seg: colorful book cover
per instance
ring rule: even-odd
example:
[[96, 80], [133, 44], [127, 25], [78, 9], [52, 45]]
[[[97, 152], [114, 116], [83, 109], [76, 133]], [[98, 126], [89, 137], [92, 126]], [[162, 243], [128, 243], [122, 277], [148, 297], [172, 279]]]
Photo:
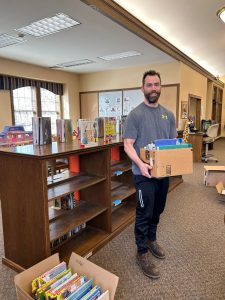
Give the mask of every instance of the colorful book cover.
[[104, 139], [107, 139], [109, 137], [111, 138], [116, 136], [117, 130], [117, 121], [115, 117], [105, 117], [104, 120]]
[[60, 142], [69, 142], [73, 140], [73, 135], [72, 120], [70, 119], [58, 119], [56, 120], [57, 134], [57, 140]]
[[65, 138], [66, 143], [67, 142], [71, 142], [73, 139], [73, 135], [72, 120], [70, 119], [65, 119], [64, 122]]
[[43, 145], [48, 144], [52, 142], [51, 129], [51, 118], [49, 117], [33, 117], [32, 120], [33, 139], [33, 143], [36, 145]]
[[51, 125], [51, 118], [49, 117], [42, 117], [40, 118], [41, 124], [41, 145], [50, 144], [52, 142]]
[[47, 282], [66, 270], [66, 264], [64, 261], [53, 268], [46, 272], [41, 275], [33, 280], [32, 281], [32, 293], [35, 294], [38, 288], [40, 288], [42, 285], [47, 283]]
[[62, 119], [57, 119], [56, 122], [57, 134], [57, 138], [58, 142], [65, 142], [65, 133], [64, 120]]
[[98, 139], [98, 125], [97, 121], [91, 120], [84, 120], [80, 119], [79, 122], [80, 140], [82, 144], [96, 143]]
[[89, 280], [78, 288], [77, 290], [68, 297], [67, 296], [67, 300], [76, 300], [80, 299], [84, 296], [92, 289], [93, 285], [93, 280], [91, 279]]
[[98, 126], [97, 125], [98, 129], [98, 133], [97, 134], [98, 138], [103, 138], [104, 136], [104, 117], [99, 117], [94, 120], [97, 122]]

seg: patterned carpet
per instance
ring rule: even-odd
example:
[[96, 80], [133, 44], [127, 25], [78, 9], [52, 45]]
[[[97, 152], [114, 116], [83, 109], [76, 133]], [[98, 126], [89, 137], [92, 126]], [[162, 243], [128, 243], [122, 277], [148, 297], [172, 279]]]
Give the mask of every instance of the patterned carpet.
[[[225, 226], [223, 221], [225, 212], [225, 196], [219, 196], [214, 188], [204, 186], [203, 181], [203, 163], [194, 163], [194, 174], [183, 176], [184, 182], [169, 194], [166, 209], [162, 216], [159, 228], [158, 240], [166, 250], [167, 258], [162, 261], [153, 258], [151, 254], [148, 256], [160, 267], [161, 277], [157, 280], [152, 280], [143, 275], [135, 261], [136, 250], [134, 241], [133, 224], [111, 241], [103, 248], [90, 258], [90, 260], [119, 276], [119, 283], [116, 294], [115, 300], [129, 299], [138, 300], [225, 300]], [[16, 299], [13, 278], [16, 273], [0, 263], [0, 299], [9, 300]], [[218, 165], [225, 165], [225, 139], [217, 141], [214, 145], [214, 149], [209, 153], [214, 153], [219, 160]], [[2, 258], [4, 252], [2, 230], [0, 231], [0, 254]], [[208, 165], [213, 165], [216, 163], [208, 163]]]

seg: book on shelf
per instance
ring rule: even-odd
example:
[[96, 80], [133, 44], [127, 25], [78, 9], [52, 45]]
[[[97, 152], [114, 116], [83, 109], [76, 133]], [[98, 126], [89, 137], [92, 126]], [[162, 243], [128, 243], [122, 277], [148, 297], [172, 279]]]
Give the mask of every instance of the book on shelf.
[[52, 142], [51, 129], [51, 118], [49, 117], [32, 117], [32, 121], [33, 139], [33, 144], [36, 145], [43, 145], [48, 144]]
[[106, 140], [108, 138], [112, 138], [116, 136], [117, 132], [117, 121], [116, 117], [105, 117], [104, 120], [104, 140]]
[[122, 137], [124, 132], [124, 127], [127, 116], [128, 115], [123, 115], [121, 116], [120, 125], [120, 133]]
[[86, 228], [86, 223], [84, 223], [82, 224], [77, 226], [65, 234], [56, 239], [50, 243], [51, 249], [55, 248], [61, 245], [63, 242], [77, 234], [83, 229]]
[[82, 144], [96, 144], [96, 143], [98, 139], [98, 122], [95, 120], [78, 119], [78, 123], [80, 135], [80, 140]]
[[73, 209], [78, 206], [78, 201], [80, 200], [75, 199], [74, 194], [74, 192], [73, 192], [59, 198], [57, 198], [51, 201], [51, 203], [50, 207], [57, 210], [63, 209], [61, 210], [69, 210]]
[[72, 120], [70, 119], [66, 119], [64, 120], [65, 126], [65, 138], [66, 142], [71, 142], [73, 139], [73, 135]]
[[72, 141], [73, 137], [72, 120], [70, 119], [58, 119], [56, 120], [57, 134], [57, 140], [60, 142], [68, 142]]
[[94, 120], [97, 122], [98, 128], [98, 138], [103, 138], [104, 136], [104, 117], [99, 117]]

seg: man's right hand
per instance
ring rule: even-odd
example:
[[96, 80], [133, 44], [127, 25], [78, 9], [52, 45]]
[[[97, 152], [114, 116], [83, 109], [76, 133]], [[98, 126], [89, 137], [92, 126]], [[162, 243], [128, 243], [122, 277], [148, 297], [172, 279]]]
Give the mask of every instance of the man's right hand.
[[143, 162], [142, 162], [139, 167], [141, 172], [141, 175], [146, 177], [151, 178], [151, 172], [152, 166], [150, 166], [150, 165]]

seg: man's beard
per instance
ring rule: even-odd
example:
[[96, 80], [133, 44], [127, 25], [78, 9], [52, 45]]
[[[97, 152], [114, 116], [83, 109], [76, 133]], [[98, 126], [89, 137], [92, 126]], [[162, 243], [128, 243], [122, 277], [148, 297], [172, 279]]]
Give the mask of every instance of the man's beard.
[[[148, 100], [149, 104], [153, 104], [157, 102], [158, 102], [158, 100], [160, 96], [161, 92], [158, 92], [154, 91], [150, 93], [144, 93], [145, 98]], [[152, 95], [155, 94], [157, 95]]]

